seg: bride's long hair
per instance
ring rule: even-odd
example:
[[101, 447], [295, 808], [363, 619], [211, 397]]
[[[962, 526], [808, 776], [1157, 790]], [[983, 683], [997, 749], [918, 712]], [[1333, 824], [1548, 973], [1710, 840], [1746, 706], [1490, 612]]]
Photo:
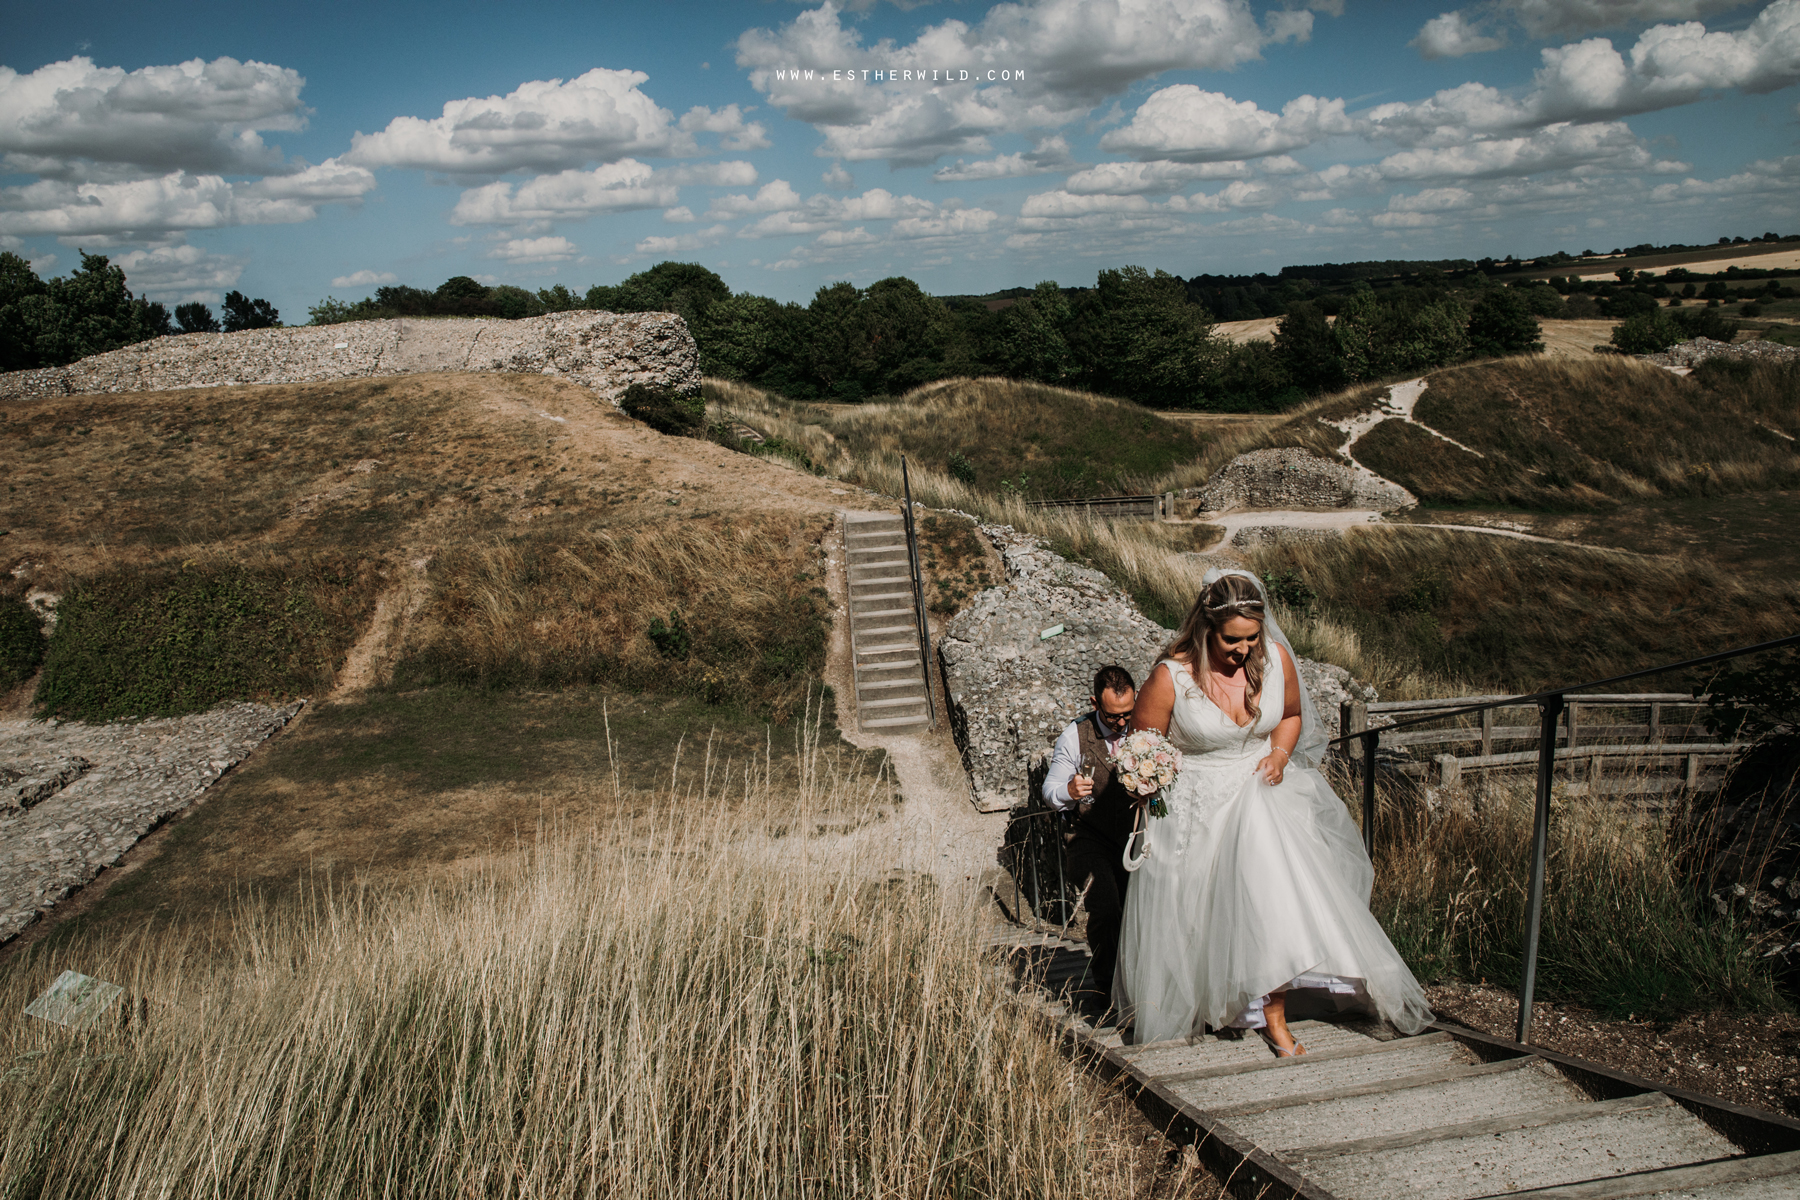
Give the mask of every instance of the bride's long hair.
[[[1175, 638], [1165, 649], [1164, 656], [1181, 659], [1190, 665], [1195, 682], [1204, 690], [1210, 633], [1234, 617], [1245, 617], [1265, 626], [1265, 607], [1261, 592], [1253, 580], [1242, 574], [1226, 574], [1202, 589]], [[1252, 726], [1261, 718], [1259, 702], [1267, 659], [1265, 634], [1246, 658], [1243, 669], [1246, 683], [1244, 704]]]

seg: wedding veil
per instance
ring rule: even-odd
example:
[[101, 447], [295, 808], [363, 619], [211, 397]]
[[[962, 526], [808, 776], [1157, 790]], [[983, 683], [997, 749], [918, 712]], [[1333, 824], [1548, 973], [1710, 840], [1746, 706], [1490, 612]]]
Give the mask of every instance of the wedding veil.
[[1275, 618], [1262, 581], [1253, 573], [1239, 569], [1214, 567], [1206, 571], [1202, 579], [1202, 589], [1208, 587], [1225, 575], [1240, 575], [1252, 581], [1264, 603], [1264, 632], [1268, 640], [1285, 648], [1294, 665], [1300, 683], [1299, 696], [1302, 727], [1298, 742], [1290, 758], [1293, 764], [1319, 770], [1329, 739], [1305, 680], [1300, 674], [1300, 661], [1289, 640]]

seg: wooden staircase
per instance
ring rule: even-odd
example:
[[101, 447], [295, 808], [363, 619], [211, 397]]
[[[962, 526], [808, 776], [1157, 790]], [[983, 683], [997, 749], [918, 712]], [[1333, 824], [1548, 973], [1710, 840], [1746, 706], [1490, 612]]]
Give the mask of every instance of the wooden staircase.
[[844, 522], [845, 559], [854, 675], [859, 729], [871, 731], [902, 732], [930, 727], [932, 720], [927, 664], [923, 661], [920, 631], [923, 614], [918, 609], [903, 517], [879, 513], [849, 513]]

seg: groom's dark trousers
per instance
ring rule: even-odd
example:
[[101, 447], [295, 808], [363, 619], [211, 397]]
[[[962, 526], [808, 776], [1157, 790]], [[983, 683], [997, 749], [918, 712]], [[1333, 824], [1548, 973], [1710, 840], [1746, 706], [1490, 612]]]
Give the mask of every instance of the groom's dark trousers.
[[1069, 877], [1078, 882], [1091, 874], [1093, 880], [1086, 895], [1087, 937], [1092, 960], [1090, 980], [1082, 990], [1093, 994], [1089, 999], [1103, 1005], [1110, 1000], [1117, 957], [1124, 902], [1130, 878], [1121, 863], [1126, 842], [1133, 828], [1135, 813], [1131, 794], [1113, 778], [1113, 769], [1105, 763], [1107, 745], [1096, 718], [1091, 714], [1079, 724], [1080, 749], [1085, 760], [1095, 766], [1093, 805], [1073, 819], [1066, 851]]

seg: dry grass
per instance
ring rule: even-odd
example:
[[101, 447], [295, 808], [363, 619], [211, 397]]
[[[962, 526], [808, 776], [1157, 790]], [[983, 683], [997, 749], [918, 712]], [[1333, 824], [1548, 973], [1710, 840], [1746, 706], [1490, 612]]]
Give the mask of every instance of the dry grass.
[[[1643, 809], [1626, 796], [1570, 797], [1560, 784], [1552, 801], [1550, 853], [1538, 970], [1540, 999], [1591, 1004], [1611, 1014], [1659, 1018], [1696, 1010], [1778, 1011], [1786, 1007], [1762, 954], [1765, 948], [1756, 930], [1732, 918], [1715, 917], [1704, 893], [1682, 869], [1697, 839], [1680, 803]], [[1451, 789], [1434, 789], [1429, 809], [1415, 792], [1382, 792], [1372, 911], [1423, 983], [1459, 979], [1516, 988], [1521, 973], [1534, 791], [1532, 779], [1516, 775], [1486, 779], [1471, 774]]]
[[821, 543], [833, 524], [829, 516], [803, 523], [752, 516], [726, 527], [700, 522], [645, 524], [627, 531], [597, 531], [560, 538], [534, 533], [441, 551], [430, 566], [432, 594], [411, 632], [394, 675], [397, 686], [463, 683], [490, 686], [560, 686], [600, 681], [698, 695], [711, 703], [745, 705], [785, 722], [822, 671], [830, 622]]
[[[668, 1197], [824, 1195], [1054, 1197], [1141, 1195], [1141, 1156], [1073, 1065], [1018, 1006], [980, 953], [984, 912], [969, 894], [943, 892], [925, 878], [882, 877], [852, 839], [810, 836], [810, 814], [840, 784], [816, 772], [793, 789], [753, 787], [728, 806], [729, 787], [668, 794], [648, 824], [540, 831], [537, 848], [453, 882], [346, 891], [321, 881], [303, 907], [241, 909], [231, 953], [215, 963], [195, 956], [178, 932], [151, 928], [112, 943], [65, 944], [13, 962], [0, 981], [0, 1003], [14, 1012], [66, 965], [122, 983], [131, 995], [129, 1025], [75, 1033], [25, 1019], [0, 1026], [0, 1192], [10, 1196], [323, 1196]], [[763, 819], [746, 827], [745, 804]]]

